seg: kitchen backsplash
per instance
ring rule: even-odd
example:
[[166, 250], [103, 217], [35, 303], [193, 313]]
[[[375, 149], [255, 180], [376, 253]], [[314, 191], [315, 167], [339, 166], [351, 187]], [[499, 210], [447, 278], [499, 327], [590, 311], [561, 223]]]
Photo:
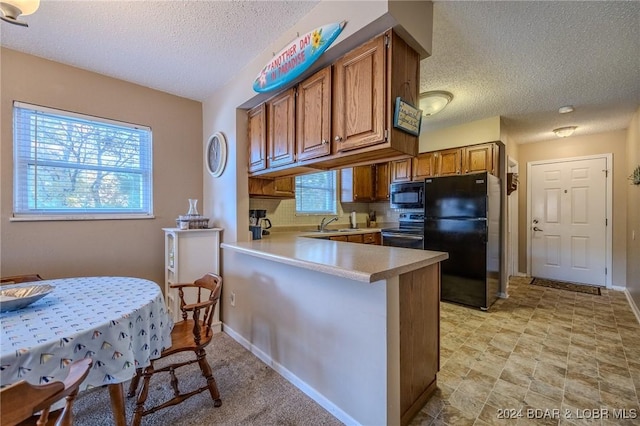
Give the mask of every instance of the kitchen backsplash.
[[[250, 198], [250, 209], [266, 209], [268, 217], [274, 227], [279, 227], [300, 226], [309, 225], [314, 226], [318, 225], [323, 217], [332, 217], [332, 215], [296, 215], [295, 210], [295, 199], [282, 200], [274, 199]], [[400, 213], [405, 212], [405, 210], [395, 210], [390, 208], [388, 202], [379, 202], [375, 203], [338, 203], [338, 214], [339, 220], [331, 224], [345, 227], [349, 227], [349, 214], [355, 210], [358, 223], [361, 227], [366, 226], [366, 220], [368, 215], [371, 211], [375, 211], [377, 223], [390, 223], [397, 222]]]

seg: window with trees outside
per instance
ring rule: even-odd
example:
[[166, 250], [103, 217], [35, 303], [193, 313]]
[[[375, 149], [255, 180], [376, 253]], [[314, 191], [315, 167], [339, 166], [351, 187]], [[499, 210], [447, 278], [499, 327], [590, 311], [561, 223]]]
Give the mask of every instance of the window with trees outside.
[[337, 214], [336, 171], [322, 172], [298, 176], [295, 177], [296, 214]]
[[13, 215], [15, 219], [47, 220], [145, 218], [152, 217], [152, 131], [148, 127], [18, 102], [14, 102], [13, 112], [14, 148], [14, 184]]

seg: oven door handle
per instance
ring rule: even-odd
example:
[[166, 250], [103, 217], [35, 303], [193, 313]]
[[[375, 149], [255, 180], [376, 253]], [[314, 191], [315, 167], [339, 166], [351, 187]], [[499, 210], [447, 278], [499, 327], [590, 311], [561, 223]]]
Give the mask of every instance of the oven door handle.
[[425, 237], [421, 236], [417, 236], [408, 234], [396, 233], [382, 233], [382, 238], [389, 237], [398, 237], [408, 239], [419, 240], [421, 240]]

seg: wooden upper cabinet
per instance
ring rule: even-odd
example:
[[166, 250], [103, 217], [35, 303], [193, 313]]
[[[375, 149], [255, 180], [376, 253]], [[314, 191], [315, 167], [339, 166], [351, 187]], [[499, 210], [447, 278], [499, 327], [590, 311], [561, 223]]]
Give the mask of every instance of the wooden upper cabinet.
[[412, 158], [406, 158], [408, 159], [395, 160], [390, 163], [391, 169], [391, 182], [404, 182], [411, 181], [412, 177]]
[[248, 130], [249, 152], [249, 161], [248, 168], [250, 173], [253, 172], [263, 170], [267, 168], [267, 155], [266, 150], [267, 146], [266, 139], [266, 111], [265, 104], [262, 104], [248, 111]]
[[450, 149], [438, 151], [438, 154], [436, 158], [436, 170], [438, 176], [443, 176], [461, 174], [462, 164], [462, 148], [453, 148], [455, 149]]
[[[417, 101], [420, 76], [420, 55], [391, 29], [350, 51], [326, 68], [319, 71], [290, 89], [276, 94], [257, 111], [252, 109], [249, 118], [250, 133], [249, 171], [251, 175], [272, 178], [309, 172], [315, 169], [338, 169], [355, 165], [380, 163], [392, 158], [417, 155], [418, 139], [415, 135], [392, 126], [396, 98], [400, 97], [409, 102]], [[411, 169], [406, 176], [410, 179]]]
[[496, 145], [492, 143], [484, 144], [470, 146], [463, 148], [463, 153], [462, 166], [464, 173], [473, 173], [487, 171], [492, 174], [496, 174], [496, 164], [494, 164], [494, 150], [498, 150]]
[[295, 177], [285, 177], [281, 178], [274, 179], [274, 193], [276, 197], [280, 197], [295, 198]]
[[290, 164], [295, 162], [295, 89], [292, 88], [278, 95], [266, 102], [267, 106], [267, 139], [268, 155], [267, 167], [272, 168]]
[[421, 180], [430, 177], [435, 176], [436, 172], [435, 165], [436, 167], [436, 154], [433, 152], [428, 152], [420, 154], [412, 159], [412, 180]]
[[338, 152], [360, 148], [385, 142], [386, 93], [385, 78], [386, 61], [385, 42], [385, 36], [379, 36], [353, 50], [338, 60], [334, 65], [333, 108], [333, 138], [335, 145], [334, 150]]
[[320, 157], [331, 154], [331, 67], [327, 67], [313, 75], [298, 85], [296, 110], [297, 148], [297, 155], [298, 161]]
[[365, 166], [359, 166], [351, 168], [346, 168], [341, 170], [341, 202], [368, 202], [374, 200], [374, 165], [367, 165]]
[[391, 181], [390, 169], [390, 165], [389, 161], [384, 163], [380, 163], [375, 165], [375, 174], [374, 197], [374, 201], [389, 201], [389, 188]]
[[295, 177], [287, 177], [272, 179], [267, 179], [255, 177], [249, 177], [248, 182], [249, 193], [250, 197], [265, 198], [280, 198], [284, 199], [289, 198], [295, 198]]

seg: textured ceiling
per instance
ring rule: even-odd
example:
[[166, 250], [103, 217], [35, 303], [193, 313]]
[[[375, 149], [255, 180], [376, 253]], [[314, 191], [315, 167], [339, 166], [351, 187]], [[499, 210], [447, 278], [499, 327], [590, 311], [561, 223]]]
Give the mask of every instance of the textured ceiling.
[[[554, 127], [578, 125], [577, 134], [587, 134], [626, 128], [640, 100], [640, 1], [583, 2], [566, 1], [460, 2], [434, 2], [433, 55], [421, 62], [421, 90], [448, 90], [454, 94], [454, 100], [444, 111], [425, 120], [425, 130], [433, 130], [500, 114], [514, 140], [520, 143], [551, 139]], [[24, 28], [0, 23], [0, 42], [3, 46], [192, 99], [204, 100], [315, 6], [315, 1], [128, 1], [94, 1], [43, 0], [36, 14], [22, 18], [31, 26]], [[573, 104], [576, 112], [565, 115], [557, 114], [558, 107]]]
[[0, 26], [0, 43], [10, 48], [188, 98], [202, 101], [231, 79], [235, 73], [266, 48], [316, 5], [318, 1], [246, 1], [120, 0], [41, 0], [40, 8], [35, 14], [20, 18], [29, 24], [28, 29], [2, 22]]
[[[433, 130], [488, 117], [500, 115], [511, 136], [519, 143], [553, 139], [552, 128], [577, 125], [576, 135], [596, 133], [626, 128], [640, 102], [640, 2], [515, 1], [507, 2], [438, 2], [434, 3], [434, 31], [432, 56], [421, 61], [421, 90], [445, 90], [455, 94], [452, 103], [440, 113], [425, 119], [425, 129]], [[568, 104], [576, 107], [573, 113], [560, 115], [557, 108]]]

